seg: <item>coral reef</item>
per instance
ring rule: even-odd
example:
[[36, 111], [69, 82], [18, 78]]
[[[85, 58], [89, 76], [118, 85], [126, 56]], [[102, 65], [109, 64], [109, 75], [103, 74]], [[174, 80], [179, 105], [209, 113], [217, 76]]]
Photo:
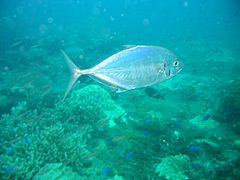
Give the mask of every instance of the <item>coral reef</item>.
[[193, 173], [190, 164], [190, 159], [187, 155], [183, 155], [181, 154], [179, 155], [171, 156], [163, 158], [160, 164], [157, 165], [156, 169], [156, 173], [158, 173], [161, 178], [163, 178], [171, 180], [178, 180], [191, 179], [193, 175]]
[[112, 100], [110, 95], [105, 90], [100, 87], [96, 85], [90, 85], [80, 89], [72, 92], [69, 96], [64, 102], [60, 102], [56, 104], [56, 111], [59, 112], [63, 112], [58, 114], [59, 118], [65, 121], [66, 120], [70, 117], [80, 124], [95, 124], [99, 121], [105, 120], [105, 119], [110, 117], [111, 118], [111, 122], [110, 123], [114, 125], [115, 124], [114, 119], [118, 117], [124, 113], [125, 111]]
[[240, 134], [240, 121], [239, 123], [240, 115], [240, 79], [235, 79], [231, 81], [230, 81], [224, 86], [223, 91], [223, 95], [220, 103], [218, 107], [216, 112], [215, 112], [214, 116], [217, 121], [227, 123], [231, 123], [231, 127], [234, 132], [238, 134]]
[[[6, 149], [11, 149], [15, 152], [10, 155], [7, 153], [2, 153], [0, 156], [2, 169], [0, 174], [7, 179], [8, 177], [30, 178], [47, 162], [59, 162], [66, 163], [74, 167], [81, 168], [83, 162], [82, 158], [84, 153], [88, 153], [86, 146], [86, 140], [92, 136], [87, 135], [91, 132], [91, 127], [87, 126], [85, 128], [81, 129], [75, 125], [66, 123], [63, 124], [58, 118], [57, 114], [60, 114], [55, 110], [49, 109], [45, 109], [44, 113], [40, 114], [35, 110], [33, 111], [27, 109], [27, 103], [23, 102], [16, 107], [12, 108], [11, 114], [4, 114], [1, 119], [1, 128], [2, 126], [1, 136], [2, 152], [6, 151]], [[13, 164], [11, 173], [6, 173], [5, 167], [10, 165]], [[16, 171], [12, 172], [15, 167], [16, 167]]]
[[[171, 179], [175, 180], [198, 179], [240, 179], [240, 80], [238, 76], [239, 72], [239, 42], [230, 41], [227, 37], [221, 40], [217, 39], [207, 31], [201, 32], [201, 22], [186, 31], [186, 23], [175, 23], [185, 18], [189, 14], [184, 13], [184, 18], [179, 17], [173, 21], [169, 18], [169, 25], [163, 18], [155, 19], [155, 15], [163, 11], [152, 12], [152, 8], [158, 10], [169, 5], [158, 1], [149, 3], [145, 0], [137, 1], [127, 1], [123, 4], [118, 2], [92, 1], [79, 1], [54, 2], [56, 1], [19, 2], [3, 3], [0, 20], [0, 151], [0, 179], [27, 179], [41, 180], [50, 179], [78, 179], [82, 180], [103, 179], [111, 180], [136, 179]], [[179, 75], [167, 81], [148, 87], [122, 93], [113, 93], [87, 76], [81, 76], [64, 101], [62, 100], [69, 78], [69, 71], [60, 50], [63, 49], [80, 69], [88, 69], [115, 53], [135, 46], [138, 43], [161, 46], [174, 50], [184, 64], [184, 68]], [[230, 35], [229, 31], [237, 28], [228, 28], [235, 23], [228, 23], [225, 27], [223, 17], [222, 22], [217, 22], [219, 35]], [[176, 4], [182, 11], [188, 12], [199, 4], [185, 2]], [[219, 8], [224, 3], [210, 3], [215, 7]], [[162, 27], [157, 23], [163, 23], [165, 28], [156, 29], [155, 25]], [[210, 12], [223, 12], [227, 18], [227, 11], [214, 10]], [[135, 12], [139, 7], [144, 14]], [[138, 19], [132, 20], [139, 13]], [[219, 28], [226, 27], [226, 32]], [[178, 26], [172, 29], [173, 24]], [[235, 33], [232, 39], [236, 40]], [[222, 13], [217, 13], [220, 18]]]
[[51, 163], [56, 162], [66, 164], [79, 174], [85, 175], [87, 173], [83, 171], [82, 167], [86, 165], [87, 161], [84, 157], [89, 153], [87, 146], [87, 142], [91, 137], [92, 128], [90, 124], [97, 124], [98, 121], [101, 121], [108, 117], [110, 118], [109, 127], [114, 127], [116, 123], [114, 122], [118, 117], [124, 113], [123, 109], [114, 103], [109, 94], [97, 85], [91, 85], [75, 91], [63, 102], [59, 101], [53, 109], [49, 108], [38, 108], [34, 109], [30, 108], [27, 102], [20, 102], [17, 107], [13, 107], [10, 114], [4, 114], [1, 119], [1, 128], [2, 126], [1, 136], [2, 152], [6, 152], [0, 155], [1, 162], [0, 164], [2, 168], [1, 175], [7, 179], [11, 177], [26, 178], [30, 178], [39, 171], [47, 163]]
[[6, 112], [6, 106], [8, 106], [9, 102], [8, 98], [6, 98], [8, 97], [2, 94], [0, 94], [0, 114], [1, 116], [1, 112]]
[[33, 178], [33, 180], [38, 180], [55, 179], [67, 180], [71, 179], [74, 180], [78, 180], [83, 179], [77, 173], [73, 172], [71, 168], [63, 165], [62, 163], [51, 163], [47, 164], [38, 171], [37, 173]]

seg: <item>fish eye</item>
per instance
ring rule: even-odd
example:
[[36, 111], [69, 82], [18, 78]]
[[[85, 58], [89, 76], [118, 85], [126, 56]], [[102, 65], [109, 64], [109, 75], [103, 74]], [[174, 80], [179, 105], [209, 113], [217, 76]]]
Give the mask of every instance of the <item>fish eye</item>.
[[179, 60], [178, 62], [177, 60], [173, 62], [173, 66], [178, 66], [179, 64]]

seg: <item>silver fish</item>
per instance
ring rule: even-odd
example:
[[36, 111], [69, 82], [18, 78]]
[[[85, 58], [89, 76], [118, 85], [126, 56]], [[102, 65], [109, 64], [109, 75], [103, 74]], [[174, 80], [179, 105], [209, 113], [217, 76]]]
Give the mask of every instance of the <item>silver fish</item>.
[[165, 48], [154, 46], [135, 46], [137, 47], [130, 48], [117, 53], [111, 56], [92, 68], [83, 70], [77, 67], [63, 50], [61, 51], [68, 65], [72, 75], [67, 89], [65, 93], [64, 100], [71, 89], [76, 80], [82, 75], [88, 75], [92, 78], [98, 81], [116, 89], [116, 92], [120, 92], [149, 86], [161, 82], [170, 78], [174, 76], [180, 72], [183, 66], [182, 63], [176, 55], [169, 50]]

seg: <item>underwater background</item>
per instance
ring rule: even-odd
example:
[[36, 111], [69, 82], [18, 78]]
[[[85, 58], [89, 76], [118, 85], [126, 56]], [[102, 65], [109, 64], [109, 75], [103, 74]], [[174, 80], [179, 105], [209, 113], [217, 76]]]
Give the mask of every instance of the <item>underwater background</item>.
[[[32, 179], [37, 180], [56, 179], [85, 180], [102, 179], [125, 180], [167, 179], [174, 180], [197, 179], [225, 179], [229, 180], [240, 179], [240, 32], [240, 0], [65, 0], [1, 0], [0, 5], [0, 145], [0, 179]], [[176, 53], [184, 64], [183, 70], [176, 77], [150, 87], [121, 93], [116, 93], [85, 76], [81, 77], [66, 99], [62, 101], [70, 76], [69, 70], [59, 49], [64, 49], [77, 65], [83, 69], [92, 67], [111, 55], [135, 45], [154, 45], [167, 48]]]

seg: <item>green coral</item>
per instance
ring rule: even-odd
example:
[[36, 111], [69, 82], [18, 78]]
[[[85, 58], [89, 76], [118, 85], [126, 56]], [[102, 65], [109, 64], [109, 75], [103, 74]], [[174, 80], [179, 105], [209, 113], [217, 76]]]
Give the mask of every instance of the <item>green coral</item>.
[[91, 124], [95, 124], [97, 121], [106, 119], [107, 117], [111, 117], [113, 122], [113, 119], [118, 117], [124, 113], [124, 110], [114, 102], [108, 92], [103, 89], [99, 86], [95, 85], [90, 85], [88, 86], [83, 88], [72, 92], [65, 100], [63, 104], [63, 102], [59, 102], [56, 106], [56, 112], [62, 112], [58, 114], [59, 118], [65, 120], [70, 118], [68, 117], [70, 117], [76, 120], [74, 121], [80, 124], [80, 125], [88, 123]]
[[[1, 119], [2, 122], [1, 127], [1, 137], [2, 151], [6, 151], [6, 149], [14, 149], [14, 155], [2, 154], [0, 156], [0, 165], [1, 169], [0, 173], [3, 177], [3, 179], [8, 179], [12, 177], [23, 179], [31, 179], [34, 174], [47, 162], [61, 162], [66, 163], [74, 167], [79, 171], [80, 171], [83, 164], [83, 153], [87, 153], [86, 144], [87, 139], [90, 138], [91, 127], [87, 125], [84, 129], [80, 129], [76, 124], [63, 123], [57, 116], [60, 112], [50, 109], [45, 109], [44, 113], [40, 114], [35, 110], [28, 110], [26, 102], [22, 102], [16, 107], [12, 108], [11, 114], [4, 114]], [[10, 165], [17, 169], [15, 172], [5, 172], [4, 168]], [[25, 138], [29, 138], [32, 142], [25, 142]]]
[[190, 163], [190, 159], [187, 155], [183, 155], [181, 154], [179, 155], [171, 156], [163, 158], [160, 164], [157, 165], [156, 171], [159, 175], [160, 177], [171, 180], [184, 180], [189, 179], [192, 175], [192, 173]]
[[[71, 167], [74, 171], [83, 176], [85, 176], [87, 171], [84, 171], [84, 166], [89, 163], [87, 158], [83, 158], [92, 152], [88, 150], [87, 142], [91, 137], [92, 127], [96, 126], [98, 121], [106, 120], [106, 117], [111, 117], [111, 121], [113, 121], [118, 117], [124, 113], [124, 110], [116, 104], [105, 90], [98, 86], [94, 85], [91, 85], [72, 92], [68, 98], [64, 102], [59, 101], [54, 108], [31, 108], [27, 102], [21, 102], [15, 107], [13, 107], [10, 114], [4, 114], [1, 119], [1, 125], [0, 139], [3, 152], [10, 148], [15, 152], [11, 155], [2, 153], [0, 156], [0, 173], [3, 179], [15, 178], [24, 179], [30, 179], [44, 166], [49, 163], [62, 163]], [[12, 168], [9, 172], [5, 172], [4, 168], [8, 167], [10, 164]]]

